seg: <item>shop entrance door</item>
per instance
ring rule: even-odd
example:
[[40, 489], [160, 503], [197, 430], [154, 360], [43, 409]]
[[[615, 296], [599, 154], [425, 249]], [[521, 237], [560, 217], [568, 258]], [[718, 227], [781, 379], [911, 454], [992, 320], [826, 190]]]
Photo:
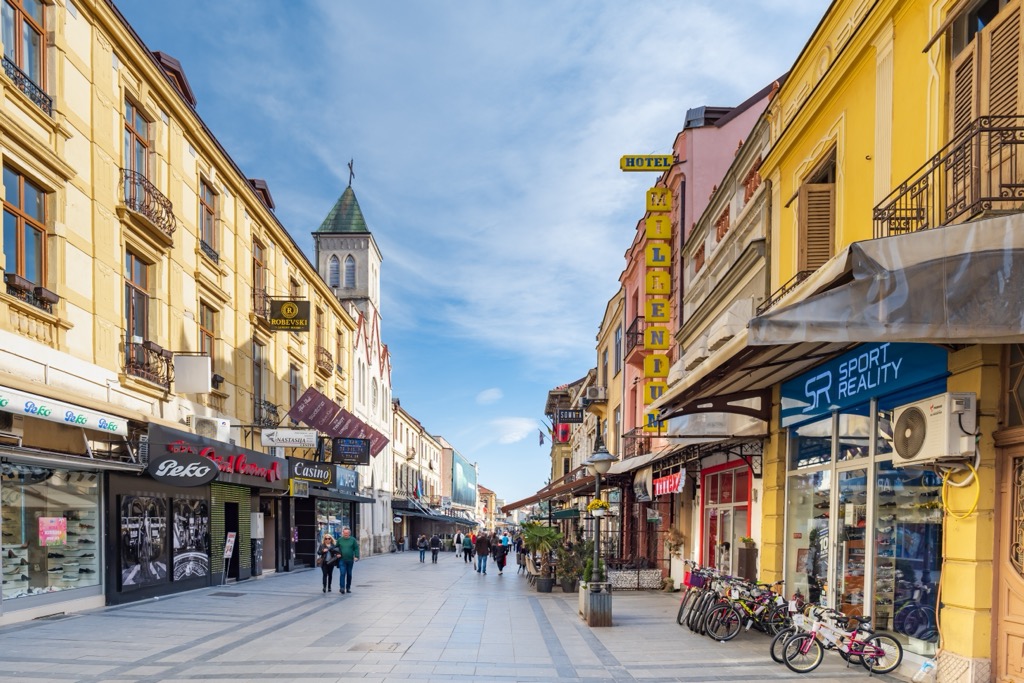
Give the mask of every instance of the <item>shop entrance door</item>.
[[1024, 445], [1016, 445], [1011, 448], [1004, 449], [998, 460], [1000, 464], [998, 497], [999, 527], [998, 537], [1000, 541], [997, 558], [996, 599], [997, 604], [995, 661], [998, 681], [1017, 682], [1024, 681], [1024, 551], [1017, 542], [1024, 519]]
[[864, 466], [846, 469], [838, 469], [836, 473], [837, 489], [837, 505], [829, 532], [831, 538], [836, 540], [831, 544], [834, 555], [829, 565], [836, 570], [832, 582], [836, 589], [833, 593], [835, 607], [847, 615], [864, 615], [867, 596], [865, 589], [865, 577], [867, 557], [866, 548], [867, 533], [868, 487], [867, 470]]
[[749, 533], [748, 510], [750, 481], [748, 468], [742, 464], [717, 472], [709, 472], [703, 476], [703, 488], [706, 493], [704, 514], [702, 562], [727, 574], [734, 574], [738, 567], [738, 553], [743, 544], [738, 541]]

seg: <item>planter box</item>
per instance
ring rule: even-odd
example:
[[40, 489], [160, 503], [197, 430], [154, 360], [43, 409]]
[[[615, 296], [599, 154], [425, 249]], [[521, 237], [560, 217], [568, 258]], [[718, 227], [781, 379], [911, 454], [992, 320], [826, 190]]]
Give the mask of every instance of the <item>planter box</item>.
[[587, 603], [586, 598], [586, 594], [588, 591], [588, 584], [584, 581], [580, 581], [579, 586], [578, 609], [578, 613], [580, 617], [585, 619], [585, 610]]
[[673, 586], [677, 589], [681, 589], [684, 575], [686, 570], [686, 566], [681, 555], [672, 555], [670, 559], [670, 575], [673, 581]]
[[617, 590], [636, 590], [641, 589], [662, 590], [662, 573], [660, 569], [624, 569], [622, 570], [612, 570], [608, 571], [610, 584]]
[[[612, 626], [612, 585], [608, 583], [592, 583], [585, 592], [585, 620], [588, 626], [597, 627]], [[596, 586], [601, 592], [596, 592], [592, 589]]]

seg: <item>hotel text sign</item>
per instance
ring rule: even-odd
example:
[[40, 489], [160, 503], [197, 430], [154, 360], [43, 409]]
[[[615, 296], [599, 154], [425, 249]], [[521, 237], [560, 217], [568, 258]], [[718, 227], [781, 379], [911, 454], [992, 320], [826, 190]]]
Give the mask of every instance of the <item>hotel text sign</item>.
[[620, 160], [620, 169], [625, 172], [646, 172], [655, 171], [659, 172], [666, 171], [674, 165], [676, 159], [671, 155], [623, 155]]

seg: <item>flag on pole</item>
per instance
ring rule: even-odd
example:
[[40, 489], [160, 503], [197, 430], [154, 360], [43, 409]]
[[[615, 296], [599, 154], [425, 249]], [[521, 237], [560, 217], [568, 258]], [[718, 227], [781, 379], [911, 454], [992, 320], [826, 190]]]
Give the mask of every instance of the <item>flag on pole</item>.
[[538, 429], [539, 437], [539, 446], [543, 446], [545, 442], [545, 436], [542, 430]]

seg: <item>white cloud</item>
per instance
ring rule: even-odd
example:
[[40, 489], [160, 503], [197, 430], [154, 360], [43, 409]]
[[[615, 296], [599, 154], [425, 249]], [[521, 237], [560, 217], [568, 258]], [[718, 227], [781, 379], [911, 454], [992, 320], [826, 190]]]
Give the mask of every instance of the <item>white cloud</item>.
[[500, 388], [489, 388], [478, 393], [475, 400], [477, 404], [484, 405], [492, 404], [502, 399], [504, 395]]
[[516, 443], [534, 435], [539, 427], [538, 421], [532, 418], [516, 417], [507, 417], [489, 420], [491, 441], [506, 445]]

